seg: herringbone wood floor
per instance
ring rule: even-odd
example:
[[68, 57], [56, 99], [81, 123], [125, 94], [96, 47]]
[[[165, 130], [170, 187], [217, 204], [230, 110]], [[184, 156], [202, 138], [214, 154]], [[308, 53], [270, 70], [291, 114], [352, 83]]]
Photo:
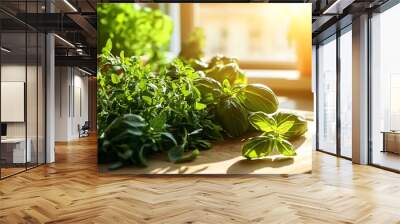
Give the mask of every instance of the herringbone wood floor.
[[57, 163], [40, 167], [10, 178], [0, 181], [0, 223], [165, 223], [171, 224], [188, 223], [332, 223], [371, 223], [375, 224], [400, 223], [400, 175], [381, 170], [373, 167], [353, 165], [348, 161], [314, 151], [313, 173], [289, 176], [142, 176], [133, 177], [98, 175], [96, 164], [96, 140], [92, 137], [81, 141], [57, 145]]

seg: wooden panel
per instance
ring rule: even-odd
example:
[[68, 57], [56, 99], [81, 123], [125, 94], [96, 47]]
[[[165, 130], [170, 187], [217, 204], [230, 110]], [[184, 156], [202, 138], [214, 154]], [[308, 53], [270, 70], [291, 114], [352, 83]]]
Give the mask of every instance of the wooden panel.
[[395, 153], [400, 154], [400, 133], [394, 133], [387, 132], [383, 134], [385, 135], [384, 136], [385, 146], [384, 151], [391, 152]]

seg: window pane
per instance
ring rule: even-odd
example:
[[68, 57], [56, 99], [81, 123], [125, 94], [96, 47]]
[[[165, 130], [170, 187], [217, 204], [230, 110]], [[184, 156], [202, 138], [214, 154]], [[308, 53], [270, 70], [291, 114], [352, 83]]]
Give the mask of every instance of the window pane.
[[340, 40], [340, 109], [341, 131], [341, 155], [351, 158], [352, 156], [352, 34], [351, 30], [341, 35]]
[[318, 146], [320, 150], [326, 151], [332, 153], [336, 153], [336, 41], [333, 36], [332, 40], [326, 43], [319, 46], [318, 51], [318, 119], [318, 123], [319, 127], [318, 134]]
[[[398, 96], [400, 95], [400, 66], [398, 54], [400, 51], [400, 46], [398, 42], [400, 38], [400, 32], [396, 28], [400, 19], [400, 5], [397, 5], [392, 8], [380, 14], [374, 15], [372, 19], [372, 78], [371, 82], [372, 94], [371, 108], [372, 124], [372, 162], [375, 164], [398, 170], [400, 170], [400, 108]], [[386, 134], [381, 133], [386, 131]]]

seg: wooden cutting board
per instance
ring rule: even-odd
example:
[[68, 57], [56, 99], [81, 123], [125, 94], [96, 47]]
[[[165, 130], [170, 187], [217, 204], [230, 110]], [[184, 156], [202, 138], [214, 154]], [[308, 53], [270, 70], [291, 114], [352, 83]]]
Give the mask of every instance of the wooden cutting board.
[[[216, 143], [210, 150], [204, 151], [192, 162], [178, 164], [174, 164], [168, 161], [166, 155], [157, 155], [148, 159], [150, 166], [143, 168], [139, 168], [134, 166], [126, 167], [113, 171], [108, 171], [107, 166], [103, 165], [99, 166], [99, 171], [103, 173], [126, 175], [155, 174], [295, 174], [311, 172], [312, 166], [312, 138], [310, 133], [313, 133], [313, 124], [309, 121], [309, 132], [304, 136], [292, 142], [295, 145], [297, 154], [294, 158], [284, 159], [280, 157], [276, 157], [272, 159], [263, 159], [250, 161], [241, 156], [241, 147], [243, 143], [243, 139], [228, 139], [222, 142]], [[256, 133], [245, 136], [250, 137]]]

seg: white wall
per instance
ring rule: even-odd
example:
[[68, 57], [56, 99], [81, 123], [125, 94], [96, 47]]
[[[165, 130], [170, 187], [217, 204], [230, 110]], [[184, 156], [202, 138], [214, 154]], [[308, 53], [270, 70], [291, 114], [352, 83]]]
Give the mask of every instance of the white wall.
[[[26, 83], [26, 107], [24, 102], [22, 108], [19, 108], [19, 112], [24, 114], [26, 111], [26, 120], [19, 122], [7, 122], [7, 138], [24, 138], [25, 134], [29, 140], [32, 153], [32, 161], [35, 162], [37, 158], [39, 163], [44, 163], [45, 144], [44, 137], [45, 132], [44, 128], [45, 124], [44, 115], [44, 84], [43, 80], [44, 76], [41, 66], [37, 67], [29, 64], [26, 68], [25, 64], [18, 64], [4, 64], [1, 66], [2, 82], [22, 82]], [[6, 107], [1, 107], [2, 112], [11, 113], [17, 113], [9, 110], [14, 108]], [[20, 90], [20, 94], [24, 94], [24, 90]], [[7, 95], [2, 95], [2, 98], [7, 97]]]
[[55, 141], [68, 141], [69, 126], [68, 122], [69, 118], [69, 105], [68, 101], [70, 100], [69, 93], [69, 86], [71, 82], [70, 80], [69, 69], [68, 67], [56, 67], [55, 70]]
[[[24, 65], [12, 64], [5, 64], [1, 66], [1, 81], [12, 81], [25, 82], [26, 68], [24, 63]], [[10, 137], [25, 137], [25, 122], [7, 122], [7, 136]], [[7, 108], [1, 108], [1, 110], [7, 110]]]
[[55, 136], [55, 141], [67, 141], [79, 138], [78, 125], [83, 125], [85, 121], [88, 121], [88, 78], [84, 76], [84, 73], [80, 72], [78, 69], [70, 67], [56, 67], [56, 75], [55, 108], [56, 129]]
[[[73, 101], [74, 106], [72, 109], [71, 130], [71, 134], [72, 138], [76, 138], [79, 137], [78, 126], [78, 124], [82, 126], [86, 120], [87, 122], [88, 120], [88, 78], [81, 75], [83, 75], [84, 74], [77, 70], [75, 70], [74, 80], [73, 84], [74, 88], [73, 96], [74, 102]], [[78, 74], [75, 73], [78, 72]]]

